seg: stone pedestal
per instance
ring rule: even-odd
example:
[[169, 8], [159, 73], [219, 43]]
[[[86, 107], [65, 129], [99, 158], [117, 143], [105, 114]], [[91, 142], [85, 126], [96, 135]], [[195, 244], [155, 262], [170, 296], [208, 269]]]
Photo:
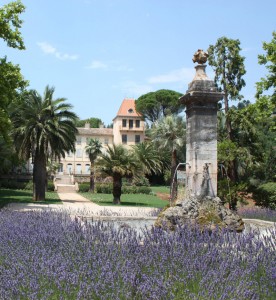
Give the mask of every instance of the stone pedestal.
[[[181, 226], [187, 223], [195, 224], [203, 229], [214, 230], [217, 228], [226, 228], [233, 231], [241, 232], [244, 228], [244, 222], [236, 213], [226, 208], [217, 195], [217, 102], [223, 98], [223, 94], [217, 90], [213, 81], [208, 78], [205, 72], [206, 65], [200, 64], [196, 66], [196, 74], [185, 95], [179, 99], [186, 107], [186, 134], [187, 138], [186, 145], [186, 195], [184, 199], [179, 199], [174, 207], [169, 207], [160, 214], [155, 225], [164, 228], [174, 230], [177, 226]], [[201, 49], [195, 54], [202, 53]]]
[[217, 102], [222, 99], [223, 95], [221, 92], [218, 92], [213, 81], [208, 78], [205, 72], [206, 65], [196, 65], [196, 74], [193, 80], [190, 84], [186, 94], [179, 99], [186, 107], [186, 139], [186, 198], [193, 197], [202, 197], [206, 196], [217, 197]]

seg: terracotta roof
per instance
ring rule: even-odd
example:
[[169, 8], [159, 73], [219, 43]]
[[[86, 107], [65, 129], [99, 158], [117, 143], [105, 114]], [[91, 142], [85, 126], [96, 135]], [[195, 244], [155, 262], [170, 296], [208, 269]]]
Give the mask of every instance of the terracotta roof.
[[78, 134], [82, 135], [97, 136], [109, 136], [113, 135], [113, 129], [111, 128], [90, 128], [78, 127]]
[[125, 116], [140, 117], [141, 115], [136, 112], [135, 105], [135, 99], [124, 99], [117, 114], [117, 116]]

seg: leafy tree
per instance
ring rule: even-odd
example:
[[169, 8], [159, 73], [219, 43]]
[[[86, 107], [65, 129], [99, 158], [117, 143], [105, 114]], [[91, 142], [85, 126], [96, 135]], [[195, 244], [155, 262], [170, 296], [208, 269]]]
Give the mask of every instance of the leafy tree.
[[[216, 45], [210, 45], [208, 49], [209, 56], [208, 59], [210, 66], [212, 66], [215, 72], [215, 82], [219, 88], [224, 94], [225, 121], [227, 133], [227, 138], [231, 141], [233, 141], [232, 127], [231, 120], [228, 113], [229, 111], [229, 100], [241, 100], [242, 96], [240, 95], [240, 91], [245, 84], [245, 82], [242, 77], [246, 73], [244, 65], [244, 58], [239, 54], [241, 50], [240, 45], [240, 41], [227, 38], [228, 37], [222, 37], [217, 40]], [[230, 164], [229, 172], [229, 176], [231, 180], [235, 182], [237, 178], [236, 173], [236, 167], [233, 160]]]
[[263, 48], [266, 52], [266, 54], [260, 55], [258, 56], [259, 60], [259, 64], [264, 65], [265, 65], [267, 69], [269, 74], [264, 78], [261, 78], [261, 81], [257, 83], [257, 91], [256, 96], [258, 99], [262, 97], [263, 96], [265, 91], [272, 89], [271, 101], [274, 106], [274, 110], [275, 109], [276, 103], [276, 32], [275, 30], [272, 34], [272, 41], [268, 43], [266, 42], [263, 43]]
[[165, 117], [154, 123], [151, 132], [152, 142], [157, 144], [158, 147], [164, 151], [169, 150], [171, 154], [171, 169], [170, 167], [171, 175], [171, 197], [173, 201], [176, 197], [177, 191], [177, 185], [176, 178], [174, 178], [175, 171], [177, 166], [177, 152], [181, 150], [183, 151], [183, 146], [185, 142], [185, 123], [182, 118], [177, 116], [170, 115]]
[[121, 145], [113, 145], [112, 147], [110, 146], [107, 147], [107, 151], [101, 154], [99, 160], [97, 160], [96, 164], [99, 168], [100, 172], [113, 178], [113, 204], [120, 204], [120, 199], [122, 192], [122, 177], [131, 177], [135, 172], [139, 170], [139, 164], [136, 159], [132, 152], [128, 152], [128, 150]]
[[77, 117], [70, 109], [73, 107], [69, 104], [65, 103], [66, 98], [53, 99], [54, 89], [47, 86], [44, 93], [43, 97], [33, 90], [25, 94], [23, 102], [12, 112], [11, 117], [14, 128], [13, 135], [16, 149], [20, 157], [27, 160], [32, 156], [34, 165], [33, 175], [34, 185], [34, 193], [33, 198], [37, 201], [45, 201], [46, 168], [48, 157], [58, 158], [65, 157], [66, 152], [75, 151], [75, 143], [77, 130], [75, 126], [75, 121]]
[[0, 136], [0, 174], [2, 174], [12, 168], [12, 154], [13, 153], [11, 145], [9, 144]]
[[23, 22], [19, 17], [25, 10], [25, 6], [20, 2], [22, 1], [14, 1], [7, 4], [0, 8], [0, 38], [1, 38], [6, 42], [9, 47], [16, 48], [21, 50], [25, 49], [25, 46], [19, 29], [20, 29]]
[[90, 128], [99, 128], [101, 124], [103, 124], [102, 120], [98, 118], [90, 118], [82, 120], [78, 119], [77, 121], [76, 124], [77, 127], [84, 127], [86, 123], [89, 123], [90, 124]]
[[88, 154], [90, 161], [91, 164], [90, 169], [90, 191], [94, 193], [95, 184], [94, 183], [94, 163], [98, 156], [101, 154], [102, 144], [98, 139], [95, 139], [91, 138], [90, 140], [89, 138], [88, 144], [85, 149], [86, 149], [86, 153]]
[[[10, 62], [8, 62], [6, 57], [0, 59], [0, 129], [0, 134], [7, 140], [7, 134], [10, 130], [10, 123], [8, 113], [8, 107], [11, 102], [15, 100], [19, 92], [26, 87], [28, 83], [23, 78], [20, 72], [20, 69], [18, 65], [14, 65]], [[25, 49], [24, 43], [21, 34], [19, 30], [21, 28], [22, 22], [19, 17], [22, 12], [24, 12], [25, 7], [20, 1], [16, 1], [0, 7], [0, 38], [4, 40], [9, 47], [20, 49], [20, 50]]]
[[12, 102], [16, 101], [20, 94], [27, 86], [28, 82], [24, 80], [23, 76], [21, 75], [19, 66], [15, 65], [14, 66], [11, 62], [7, 62], [7, 58], [0, 58], [0, 96], [1, 94], [0, 101], [0, 133], [7, 139], [7, 134], [10, 130], [9, 112], [9, 108]]
[[155, 92], [151, 92], [141, 96], [137, 99], [135, 103], [137, 112], [144, 116], [145, 119], [153, 123], [162, 117], [166, 116], [170, 114], [175, 114], [179, 113], [182, 109], [179, 102], [179, 98], [183, 94], [170, 90], [161, 89]]
[[159, 151], [155, 148], [153, 143], [147, 142], [142, 142], [133, 146], [134, 153], [137, 158], [137, 160], [141, 163], [143, 171], [144, 174], [149, 175], [152, 173], [159, 173], [161, 172], [163, 168], [163, 164], [161, 155]]

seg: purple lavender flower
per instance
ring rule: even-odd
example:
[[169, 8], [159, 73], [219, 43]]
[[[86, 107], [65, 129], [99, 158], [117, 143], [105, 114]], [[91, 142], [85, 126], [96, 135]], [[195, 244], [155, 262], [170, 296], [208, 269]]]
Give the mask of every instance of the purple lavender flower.
[[276, 228], [271, 228], [266, 236], [252, 230], [244, 234], [238, 234], [225, 231], [203, 232], [195, 227], [182, 227], [171, 233], [155, 228], [149, 230], [143, 229], [143, 235], [129, 227], [115, 228], [112, 223], [94, 222], [84, 222], [64, 212], [47, 211], [41, 212], [14, 212], [7, 210], [0, 210], [0, 299], [150, 299], [242, 299], [276, 299], [276, 261], [275, 236]]

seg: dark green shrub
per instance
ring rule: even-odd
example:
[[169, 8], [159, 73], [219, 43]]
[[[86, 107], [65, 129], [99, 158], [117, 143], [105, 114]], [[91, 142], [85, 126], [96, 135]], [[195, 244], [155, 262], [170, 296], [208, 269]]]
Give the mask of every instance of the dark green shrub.
[[53, 181], [48, 181], [47, 190], [48, 191], [54, 191], [55, 189]]
[[[151, 188], [146, 186], [135, 186], [123, 185], [122, 188], [122, 194], [150, 194], [151, 192]], [[108, 194], [112, 194], [113, 190], [113, 184], [111, 183], [102, 183], [100, 184], [96, 184], [95, 188], [95, 192], [101, 194], [99, 193]]]
[[89, 192], [90, 187], [90, 183], [79, 183], [79, 192]]
[[132, 181], [132, 185], [139, 186], [150, 186], [149, 180], [145, 177], [141, 177], [143, 176], [139, 177], [134, 177]]
[[27, 183], [24, 188], [24, 190], [31, 190], [32, 192], [33, 188], [33, 183], [34, 182], [31, 181], [27, 182]]
[[276, 209], [276, 182], [270, 182], [259, 185], [253, 193], [253, 197], [256, 202], [256, 205], [263, 206], [261, 207], [266, 207], [272, 209]]
[[111, 194], [112, 194], [113, 186], [113, 184], [111, 183], [102, 183], [100, 184], [96, 184], [95, 189], [96, 193]]
[[3, 188], [10, 189], [19, 189], [23, 190], [27, 184], [27, 182], [19, 182], [15, 179], [3, 179], [5, 180], [1, 180], [0, 186]]
[[136, 194], [137, 192], [137, 187], [135, 186], [123, 186], [122, 189], [122, 193], [125, 194]]
[[152, 191], [150, 187], [146, 186], [141, 186], [137, 188], [137, 193], [140, 194], [147, 194], [147, 195], [152, 193]]

